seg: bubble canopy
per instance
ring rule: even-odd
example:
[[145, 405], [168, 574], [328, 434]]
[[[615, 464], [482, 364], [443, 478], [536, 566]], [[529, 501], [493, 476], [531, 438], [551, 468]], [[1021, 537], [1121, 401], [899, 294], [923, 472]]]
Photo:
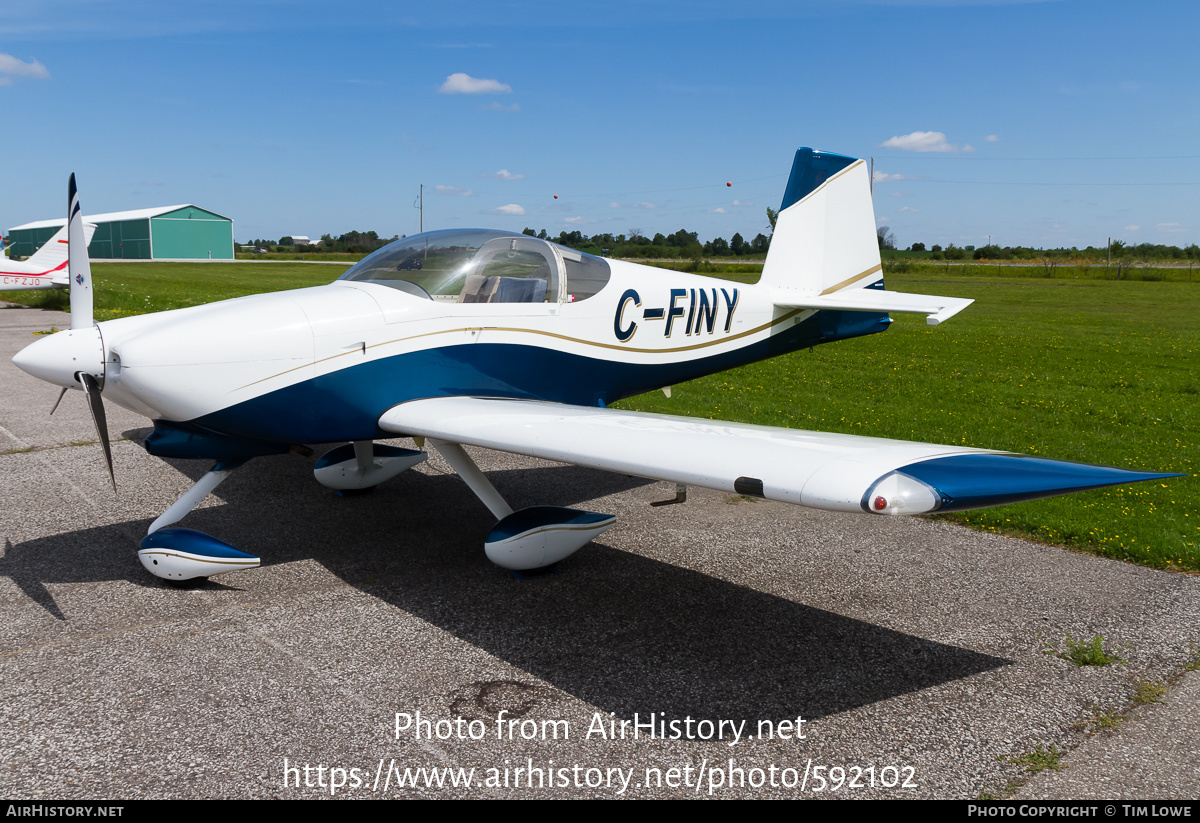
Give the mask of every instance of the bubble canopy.
[[598, 293], [609, 280], [610, 270], [607, 261], [531, 236], [502, 231], [475, 229], [452, 229], [407, 236], [376, 251], [349, 269], [340, 279], [384, 285], [422, 298], [443, 302], [466, 303], [543, 303], [576, 302]]

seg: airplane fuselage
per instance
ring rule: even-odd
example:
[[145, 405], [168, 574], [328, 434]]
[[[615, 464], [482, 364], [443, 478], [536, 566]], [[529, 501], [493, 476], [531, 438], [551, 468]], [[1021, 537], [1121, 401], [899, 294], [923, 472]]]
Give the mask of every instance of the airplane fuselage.
[[[575, 302], [511, 303], [463, 303], [419, 297], [384, 285], [340, 280], [326, 286], [258, 295], [197, 307], [100, 323], [105, 398], [151, 418], [163, 430], [182, 429], [266, 444], [318, 443], [387, 437], [376, 423], [388, 408], [409, 400], [450, 395], [537, 399], [583, 406], [604, 406], [619, 399], [835, 339], [885, 330], [886, 314], [780, 309], [756, 286], [610, 260], [610, 281], [596, 294]], [[212, 440], [194, 437], [163, 452], [175, 456], [214, 457]], [[65, 386], [79, 385], [65, 371], [57, 382]]]

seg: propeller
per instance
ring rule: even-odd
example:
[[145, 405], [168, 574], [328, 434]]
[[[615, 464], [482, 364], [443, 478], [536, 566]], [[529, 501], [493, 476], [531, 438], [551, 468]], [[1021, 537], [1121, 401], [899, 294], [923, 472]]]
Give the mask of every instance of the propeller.
[[68, 250], [69, 296], [71, 316], [70, 329], [90, 328], [93, 324], [93, 296], [92, 292], [90, 262], [88, 255], [86, 237], [75, 177], [73, 172], [69, 178], [68, 197]]
[[75, 377], [80, 381], [87, 396], [90, 411], [103, 449], [114, 494], [116, 493], [115, 477], [105, 413], [101, 396], [101, 387], [98, 381], [91, 375], [80, 371]]
[[[69, 178], [68, 195], [68, 251], [69, 295], [71, 319], [70, 329], [87, 329], [94, 326], [93, 313], [93, 299], [90, 264], [80, 202], [74, 172]], [[104, 453], [111, 484], [115, 494], [116, 486], [109, 436], [102, 398], [104, 358], [103, 345], [101, 338], [101, 375], [99, 379], [85, 371], [76, 372], [75, 376], [86, 395], [91, 415]], [[56, 410], [66, 391], [64, 387], [50, 414]]]
[[68, 390], [67, 387], [63, 387], [50, 412], [51, 417], [57, 409], [63, 398]]

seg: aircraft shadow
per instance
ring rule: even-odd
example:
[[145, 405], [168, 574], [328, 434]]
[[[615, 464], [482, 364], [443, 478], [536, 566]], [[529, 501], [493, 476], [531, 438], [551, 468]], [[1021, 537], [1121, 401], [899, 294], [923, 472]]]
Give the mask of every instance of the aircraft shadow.
[[[181, 524], [210, 533], [262, 557], [265, 565], [314, 559], [352, 586], [419, 618], [604, 711], [626, 719], [655, 712], [671, 717], [740, 721], [815, 719], [1000, 667], [1012, 661], [888, 629], [605, 545], [603, 536], [561, 565], [561, 573], [519, 581], [486, 561], [481, 542], [494, 520], [456, 476], [407, 473], [363, 497], [340, 498], [314, 483], [308, 466], [284, 458], [254, 461], [233, 474], [216, 492], [230, 504], [193, 511]], [[7, 547], [0, 569], [40, 606], [62, 619], [46, 583], [128, 579], [144, 586], [167, 585], [142, 571], [128, 540], [128, 523], [56, 535]], [[578, 505], [602, 496], [629, 491], [650, 481], [570, 466], [489, 472], [489, 477], [515, 508], [533, 504]], [[446, 710], [469, 714], [497, 683], [446, 683]], [[501, 682], [500, 687], [525, 691], [529, 700], [537, 701], [537, 685]], [[193, 461], [179, 465], [197, 478], [207, 467]]]

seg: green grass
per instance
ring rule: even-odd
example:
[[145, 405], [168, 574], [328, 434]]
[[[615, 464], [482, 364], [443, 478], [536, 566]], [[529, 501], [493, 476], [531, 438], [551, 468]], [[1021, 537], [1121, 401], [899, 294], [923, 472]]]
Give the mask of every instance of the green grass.
[[[258, 293], [321, 285], [337, 279], [347, 267], [298, 263], [92, 263], [94, 289], [94, 316], [97, 321], [191, 306]], [[0, 300], [69, 311], [67, 290], [0, 292]]]
[[1163, 698], [1167, 692], [1167, 685], [1144, 680], [1138, 680], [1135, 684], [1135, 694], [1131, 704], [1136, 707], [1153, 703], [1161, 703]]
[[943, 325], [929, 328], [920, 317], [896, 314], [890, 331], [779, 357], [673, 387], [671, 400], [655, 392], [621, 402], [623, 408], [781, 426], [987, 448], [1130, 469], [1182, 473], [1186, 476], [941, 517], [980, 529], [1017, 535], [1157, 568], [1200, 571], [1200, 486], [1195, 479], [1200, 461], [1200, 290], [1186, 283], [1026, 279], [898, 276], [887, 279], [891, 289], [976, 298], [976, 303]]
[[1075, 640], [1069, 633], [1066, 637], [1066, 650], [1057, 654], [1061, 658], [1072, 662], [1079, 666], [1102, 666], [1117, 663], [1125, 663], [1124, 659], [1105, 648], [1103, 639], [1097, 634], [1090, 640]]
[[1011, 758], [1007, 758], [1007, 762], [1024, 766], [1031, 773], [1035, 774], [1044, 770], [1061, 770], [1067, 767], [1061, 763], [1062, 752], [1052, 745], [1048, 749], [1039, 745], [1031, 752]]
[[[889, 289], [975, 298], [977, 302], [942, 326], [927, 327], [922, 318], [897, 314], [890, 331], [776, 358], [674, 387], [671, 400], [656, 392], [621, 402], [623, 408], [800, 428], [999, 449], [1053, 458], [1142, 470], [1185, 473], [1187, 477], [1093, 491], [1040, 501], [944, 516], [955, 522], [1159, 568], [1200, 572], [1200, 486], [1195, 479], [1200, 461], [1200, 289], [1189, 283], [1040, 278], [1005, 270], [1000, 278], [972, 271], [965, 276], [938, 271], [888, 275]], [[325, 284], [343, 273], [338, 265], [237, 263], [95, 264], [97, 320], [188, 306], [254, 293]], [[0, 299], [66, 308], [66, 292], [0, 293]], [[721, 276], [754, 283], [757, 272]]]
[[1112, 731], [1118, 729], [1122, 723], [1128, 719], [1127, 715], [1111, 711], [1107, 712], [1095, 711], [1089, 722], [1094, 726], [1096, 731]]
[[360, 260], [365, 257], [365, 253], [332, 252], [310, 251], [274, 252], [261, 253], [237, 251], [235, 255], [235, 260], [256, 261], [283, 260], [294, 261], [329, 261], [344, 262], [349, 265]]
[[941, 279], [947, 276], [973, 279], [995, 279], [999, 281], [1030, 280], [1069, 281], [1092, 280], [1200, 283], [1200, 266], [1132, 264], [1124, 261], [1107, 266], [1103, 264], [1055, 264], [1048, 266], [1038, 261], [944, 261], [894, 260], [884, 262], [885, 279], [929, 275], [929, 279]]

